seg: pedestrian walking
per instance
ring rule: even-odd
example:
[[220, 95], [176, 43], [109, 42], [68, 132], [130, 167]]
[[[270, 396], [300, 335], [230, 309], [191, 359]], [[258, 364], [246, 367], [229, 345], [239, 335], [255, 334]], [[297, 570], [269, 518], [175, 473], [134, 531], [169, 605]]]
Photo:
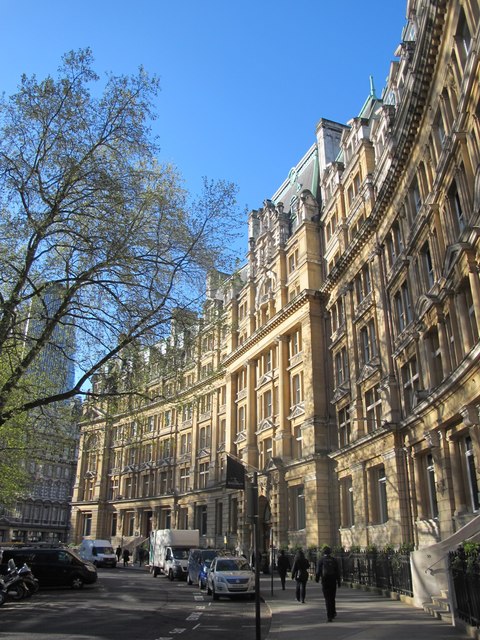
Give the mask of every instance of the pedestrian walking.
[[128, 566], [129, 561], [130, 557], [130, 552], [128, 549], [124, 549], [123, 552], [122, 556], [123, 558], [123, 563], [124, 567]]
[[309, 561], [306, 558], [302, 549], [300, 549], [295, 556], [292, 571], [292, 579], [296, 579], [296, 598], [298, 602], [305, 603], [306, 589], [306, 585], [308, 578]]
[[291, 570], [291, 566], [289, 558], [286, 555], [284, 550], [282, 549], [277, 560], [277, 568], [281, 583], [282, 590], [285, 590], [286, 578], [287, 573]]
[[327, 618], [327, 622], [332, 622], [337, 615], [335, 603], [337, 584], [339, 588], [341, 584], [341, 577], [338, 562], [335, 558], [331, 556], [331, 548], [325, 544], [322, 555], [318, 561], [316, 569], [316, 582], [321, 581], [323, 594], [325, 599]]
[[115, 552], [117, 558], [117, 562], [120, 562], [120, 559], [122, 555], [122, 550], [120, 546], [118, 546]]

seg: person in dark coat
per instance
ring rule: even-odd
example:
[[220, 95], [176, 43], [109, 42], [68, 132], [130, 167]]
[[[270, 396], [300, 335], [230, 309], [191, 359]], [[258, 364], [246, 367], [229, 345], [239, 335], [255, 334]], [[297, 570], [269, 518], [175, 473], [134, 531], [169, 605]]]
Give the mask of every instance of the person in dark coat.
[[124, 549], [123, 552], [122, 556], [123, 558], [123, 564], [125, 567], [128, 566], [129, 561], [130, 557], [130, 552], [128, 549]]
[[296, 579], [296, 598], [298, 602], [305, 603], [306, 590], [306, 586], [308, 578], [309, 561], [306, 558], [302, 549], [300, 549], [295, 556], [292, 571], [292, 579]]
[[280, 577], [281, 582], [282, 590], [285, 590], [286, 577], [287, 573], [291, 570], [290, 559], [285, 555], [285, 551], [282, 549], [277, 560], [277, 567], [278, 573]]
[[321, 581], [323, 594], [325, 599], [327, 618], [327, 622], [332, 622], [337, 615], [335, 603], [337, 584], [339, 588], [341, 584], [341, 577], [338, 562], [335, 558], [331, 556], [331, 548], [325, 545], [323, 549], [323, 554], [318, 561], [316, 569], [316, 582]]
[[118, 546], [115, 552], [117, 557], [117, 562], [120, 562], [120, 559], [122, 555], [122, 550], [120, 546]]

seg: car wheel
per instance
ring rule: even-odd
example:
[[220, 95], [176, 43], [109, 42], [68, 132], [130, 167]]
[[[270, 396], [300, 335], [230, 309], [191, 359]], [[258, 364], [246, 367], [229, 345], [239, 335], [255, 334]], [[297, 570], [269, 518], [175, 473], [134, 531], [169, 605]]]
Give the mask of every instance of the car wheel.
[[159, 574], [160, 572], [158, 567], [154, 567], [152, 573], [154, 578], [156, 578]]
[[71, 581], [71, 587], [74, 589], [79, 589], [83, 588], [84, 584], [84, 583], [81, 577], [79, 576], [74, 576]]
[[174, 579], [173, 571], [171, 570], [169, 570], [168, 577], [170, 581], [173, 581]]
[[216, 592], [214, 586], [212, 589], [212, 596], [213, 600], [219, 600], [219, 596]]
[[207, 594], [210, 595], [212, 594], [212, 591], [208, 583], [207, 584]]

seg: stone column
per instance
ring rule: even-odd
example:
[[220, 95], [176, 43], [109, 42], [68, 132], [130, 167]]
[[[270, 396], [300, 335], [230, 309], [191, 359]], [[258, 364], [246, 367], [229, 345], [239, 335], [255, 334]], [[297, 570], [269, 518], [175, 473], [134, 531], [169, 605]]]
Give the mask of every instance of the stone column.
[[464, 484], [462, 481], [462, 470], [460, 462], [458, 458], [458, 446], [456, 441], [451, 436], [451, 434], [447, 434], [446, 439], [448, 443], [449, 457], [450, 461], [451, 481], [453, 489], [454, 501], [455, 499], [454, 510], [454, 514], [462, 514], [466, 512], [467, 498], [465, 492]]
[[479, 268], [477, 264], [474, 260], [469, 260], [469, 279], [473, 303], [475, 311], [475, 317], [477, 329], [477, 332], [480, 336], [480, 287]]
[[278, 390], [279, 394], [278, 401], [278, 430], [275, 439], [277, 443], [276, 450], [276, 454], [282, 458], [290, 458], [292, 453], [291, 448], [291, 431], [290, 424], [287, 417], [289, 413], [290, 403], [290, 386], [288, 373], [287, 369], [289, 360], [288, 351], [288, 336], [282, 335], [277, 338], [278, 346]]
[[442, 367], [442, 380], [448, 377], [452, 369], [452, 365], [450, 355], [450, 351], [446, 329], [443, 313], [437, 320], [439, 343], [441, 353]]
[[258, 466], [258, 450], [256, 437], [257, 423], [257, 417], [256, 370], [257, 364], [256, 360], [249, 360], [247, 363], [247, 401], [246, 424], [247, 439], [246, 446], [246, 457], [245, 462], [255, 468]]
[[472, 349], [473, 345], [471, 334], [471, 329], [469, 325], [469, 312], [466, 304], [465, 295], [462, 291], [456, 294], [457, 316], [460, 322], [461, 338], [464, 347], [462, 355], [468, 352]]

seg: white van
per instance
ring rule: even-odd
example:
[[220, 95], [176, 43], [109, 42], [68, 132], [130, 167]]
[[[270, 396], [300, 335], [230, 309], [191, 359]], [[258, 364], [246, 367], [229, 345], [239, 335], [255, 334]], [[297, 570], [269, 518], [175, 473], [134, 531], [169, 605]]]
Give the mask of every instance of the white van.
[[98, 567], [116, 567], [117, 559], [110, 541], [104, 540], [84, 539], [81, 544], [78, 551], [81, 558], [91, 562]]

